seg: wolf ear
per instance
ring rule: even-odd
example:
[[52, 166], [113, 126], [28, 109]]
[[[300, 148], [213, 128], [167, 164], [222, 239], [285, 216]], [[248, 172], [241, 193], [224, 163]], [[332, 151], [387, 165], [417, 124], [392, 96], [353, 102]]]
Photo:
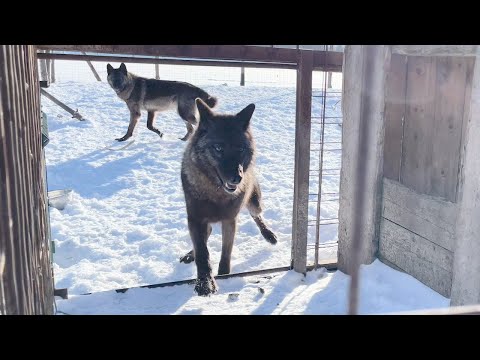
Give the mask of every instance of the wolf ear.
[[251, 118], [255, 109], [255, 105], [254, 104], [250, 104], [236, 115], [238, 119], [242, 124], [244, 131], [248, 128]]
[[207, 125], [207, 124], [213, 116], [213, 113], [210, 108], [202, 99], [198, 98], [196, 98], [196, 102], [197, 108], [199, 112], [200, 118], [200, 125]]
[[107, 64], [107, 73], [109, 76], [112, 71], [113, 71], [113, 67], [109, 64]]
[[125, 64], [123, 63], [122, 62], [119, 69], [126, 75], [127, 75], [127, 69]]

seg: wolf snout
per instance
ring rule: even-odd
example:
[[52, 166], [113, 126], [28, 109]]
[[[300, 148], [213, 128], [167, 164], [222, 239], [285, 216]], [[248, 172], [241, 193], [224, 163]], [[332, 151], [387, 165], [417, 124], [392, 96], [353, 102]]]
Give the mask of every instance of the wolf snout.
[[229, 185], [236, 185], [240, 184], [240, 183], [242, 180], [242, 176], [240, 175], [236, 175], [232, 177], [228, 182]]
[[236, 191], [238, 185], [242, 180], [242, 176], [240, 175], [236, 175], [232, 177], [227, 181], [225, 181], [225, 190], [230, 193], [232, 193]]

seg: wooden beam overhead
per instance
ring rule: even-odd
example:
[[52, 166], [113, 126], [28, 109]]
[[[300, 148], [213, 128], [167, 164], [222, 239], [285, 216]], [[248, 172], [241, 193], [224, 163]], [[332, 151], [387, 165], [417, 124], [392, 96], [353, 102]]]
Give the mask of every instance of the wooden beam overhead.
[[[297, 66], [298, 50], [294, 49], [277, 48], [242, 45], [37, 45], [37, 48], [42, 50], [63, 51], [88, 52], [120, 55], [154, 56], [175, 58], [206, 60], [223, 60], [243, 62], [255, 62], [288, 66]], [[337, 72], [341, 71], [343, 60], [343, 53], [339, 52], [328, 52], [312, 50], [304, 50], [313, 52], [314, 56], [313, 68], [316, 70], [333, 71]], [[163, 61], [168, 61], [174, 59], [157, 59]], [[218, 63], [221, 66], [229, 66], [227, 65]]]

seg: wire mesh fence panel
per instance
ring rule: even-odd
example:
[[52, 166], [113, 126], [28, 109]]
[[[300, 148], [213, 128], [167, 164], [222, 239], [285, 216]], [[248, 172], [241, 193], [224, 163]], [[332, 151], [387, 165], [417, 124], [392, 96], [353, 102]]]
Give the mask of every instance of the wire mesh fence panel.
[[312, 118], [309, 194], [308, 223], [308, 244], [307, 261], [309, 265], [316, 265], [319, 261], [337, 258], [338, 227], [339, 192], [342, 146], [342, 122], [341, 101], [342, 93], [341, 89], [329, 88], [329, 74], [325, 72], [315, 72], [312, 78], [316, 80], [312, 95]]

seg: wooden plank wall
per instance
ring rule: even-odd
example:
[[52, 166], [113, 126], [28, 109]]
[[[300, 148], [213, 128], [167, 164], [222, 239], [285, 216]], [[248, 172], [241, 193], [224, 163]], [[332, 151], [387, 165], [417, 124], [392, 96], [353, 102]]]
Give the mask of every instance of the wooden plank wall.
[[474, 57], [452, 57], [406, 56], [393, 54], [391, 66], [386, 87], [386, 112], [384, 162], [384, 176], [399, 182], [421, 194], [440, 197], [455, 203], [458, 196], [458, 175], [460, 166], [462, 141], [465, 125], [465, 115], [469, 103], [466, 99], [471, 88], [471, 75], [474, 64]]
[[0, 45], [0, 314], [53, 314], [53, 279], [47, 230], [47, 201], [45, 187], [45, 167], [41, 142], [40, 102], [36, 50], [32, 45]]
[[383, 208], [382, 219], [380, 228], [379, 257], [416, 278], [444, 296], [450, 296], [452, 279], [453, 254], [455, 243], [455, 227], [458, 208], [457, 204], [426, 195], [419, 194], [395, 181], [384, 178], [383, 200], [382, 204]]
[[456, 224], [459, 197], [462, 190], [462, 181], [459, 175], [463, 160], [465, 130], [468, 118], [472, 85], [472, 76], [475, 58], [462, 56], [409, 56], [393, 54], [386, 85], [383, 198], [382, 203], [382, 216], [379, 238], [379, 259], [413, 276], [444, 296], [449, 297], [451, 293]]

